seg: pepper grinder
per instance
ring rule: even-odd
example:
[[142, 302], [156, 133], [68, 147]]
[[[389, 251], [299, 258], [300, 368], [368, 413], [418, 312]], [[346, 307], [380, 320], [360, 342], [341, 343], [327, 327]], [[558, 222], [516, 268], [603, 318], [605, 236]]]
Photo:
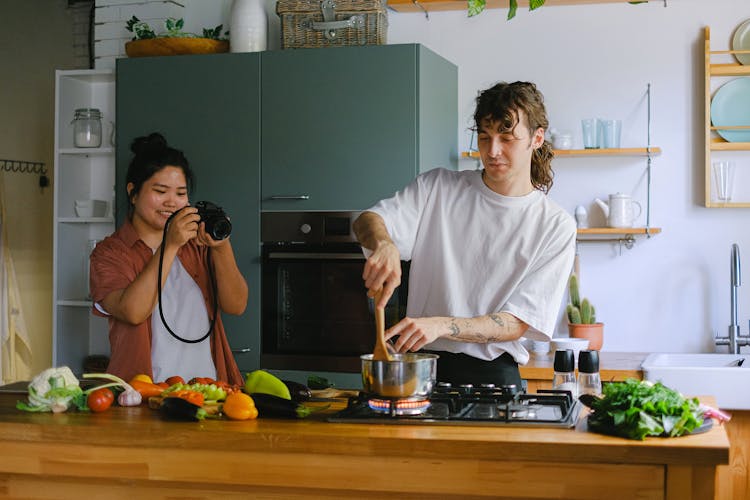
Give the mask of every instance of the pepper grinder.
[[601, 394], [602, 388], [599, 370], [599, 356], [598, 351], [592, 350], [581, 350], [578, 356], [578, 393], [582, 395], [585, 394], [591, 394], [597, 396]]
[[554, 371], [552, 385], [552, 389], [556, 390], [569, 391], [574, 399], [577, 398], [577, 389], [575, 373], [575, 365], [574, 352], [571, 348], [566, 350], [556, 350], [554, 360]]

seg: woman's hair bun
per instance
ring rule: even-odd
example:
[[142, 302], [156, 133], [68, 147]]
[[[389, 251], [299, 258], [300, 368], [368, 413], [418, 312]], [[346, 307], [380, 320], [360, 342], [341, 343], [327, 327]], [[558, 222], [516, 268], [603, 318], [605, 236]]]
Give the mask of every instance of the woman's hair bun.
[[150, 156], [154, 154], [158, 156], [168, 148], [166, 140], [160, 133], [155, 132], [148, 135], [135, 138], [131, 145], [131, 151], [137, 156], [141, 156], [145, 155]]

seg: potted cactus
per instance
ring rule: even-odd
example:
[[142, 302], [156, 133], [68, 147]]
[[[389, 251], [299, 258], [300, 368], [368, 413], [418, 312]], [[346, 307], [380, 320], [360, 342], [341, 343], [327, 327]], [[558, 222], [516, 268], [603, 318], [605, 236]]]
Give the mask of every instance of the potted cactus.
[[579, 284], [579, 280], [576, 274], [571, 274], [569, 281], [569, 297], [570, 301], [566, 308], [566, 313], [570, 337], [577, 338], [585, 338], [589, 340], [589, 349], [596, 350], [600, 350], [603, 343], [603, 323], [597, 322], [595, 308], [586, 297], [581, 299]]

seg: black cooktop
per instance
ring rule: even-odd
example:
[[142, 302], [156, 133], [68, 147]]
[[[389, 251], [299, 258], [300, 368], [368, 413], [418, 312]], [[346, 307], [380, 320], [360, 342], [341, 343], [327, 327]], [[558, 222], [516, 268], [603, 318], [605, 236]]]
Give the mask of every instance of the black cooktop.
[[362, 392], [349, 399], [347, 407], [328, 419], [333, 422], [394, 424], [433, 424], [486, 426], [503, 425], [542, 427], [574, 427], [582, 406], [569, 391], [545, 390], [532, 394], [517, 391], [514, 386], [484, 386], [480, 387], [466, 386], [453, 387], [449, 384], [438, 384], [428, 400], [416, 398], [399, 400], [378, 398], [374, 395]]

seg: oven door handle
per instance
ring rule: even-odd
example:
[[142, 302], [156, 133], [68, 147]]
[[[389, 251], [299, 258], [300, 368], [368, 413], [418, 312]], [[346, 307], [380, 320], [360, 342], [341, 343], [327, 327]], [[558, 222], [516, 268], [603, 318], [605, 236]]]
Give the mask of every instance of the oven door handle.
[[267, 255], [269, 260], [277, 259], [296, 260], [300, 260], [304, 259], [311, 260], [359, 260], [364, 261], [365, 259], [364, 255], [360, 253], [338, 253], [332, 252], [328, 253], [322, 252], [309, 253], [299, 252], [271, 252]]

